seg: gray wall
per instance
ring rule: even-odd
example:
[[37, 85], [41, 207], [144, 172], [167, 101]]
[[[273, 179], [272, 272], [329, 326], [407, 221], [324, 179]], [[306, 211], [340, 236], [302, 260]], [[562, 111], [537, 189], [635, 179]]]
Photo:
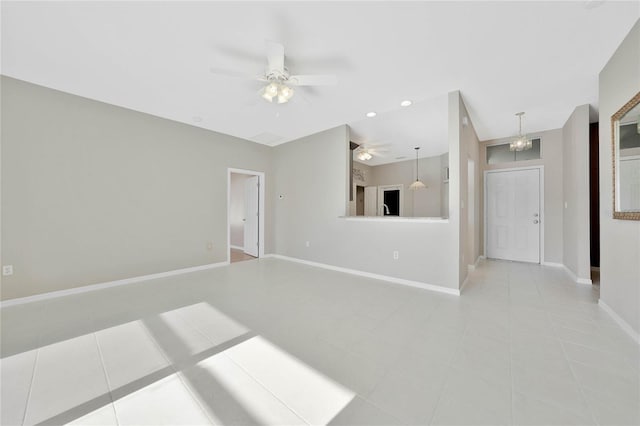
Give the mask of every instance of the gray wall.
[[[14, 264], [15, 274], [2, 280], [2, 300], [227, 260], [227, 171], [228, 167], [262, 171], [266, 173], [266, 252], [278, 254], [456, 289], [464, 278], [458, 256], [467, 239], [459, 240], [461, 187], [466, 198], [466, 180], [460, 185], [460, 163], [466, 164], [469, 147], [460, 148], [460, 140], [472, 141], [461, 123], [464, 105], [458, 91], [450, 93], [450, 156], [455, 162], [450, 174], [449, 220], [441, 222], [368, 222], [341, 218], [348, 209], [348, 126], [343, 126], [272, 148], [243, 140], [3, 77], [2, 89], [2, 264]], [[400, 251], [399, 260], [393, 260], [393, 250]]]
[[[347, 126], [339, 127], [274, 147], [274, 193], [284, 198], [275, 202], [275, 253], [283, 255], [358, 270], [458, 289], [457, 259], [453, 254], [457, 247], [453, 238], [455, 225], [451, 222], [433, 223], [408, 222], [398, 223], [340, 218], [348, 207], [348, 149], [349, 135]], [[399, 260], [393, 260], [393, 250], [399, 250]], [[310, 243], [309, 247], [304, 246], [306, 241]]]
[[[563, 260], [563, 187], [561, 183], [563, 178], [563, 133], [561, 129], [542, 131], [528, 132], [529, 137], [541, 137], [541, 159], [497, 164], [486, 164], [486, 146], [498, 143], [506, 143], [513, 139], [512, 137], [480, 142], [479, 161], [481, 167], [480, 174], [479, 197], [480, 207], [479, 211], [480, 217], [479, 223], [480, 227], [479, 237], [480, 241], [480, 250], [484, 255], [484, 171], [536, 165], [544, 165], [544, 203], [545, 213], [543, 225], [544, 229], [544, 262], [562, 264]], [[588, 186], [582, 190], [588, 192]]]
[[385, 185], [404, 184], [404, 216], [411, 217], [439, 217], [443, 216], [441, 205], [442, 177], [442, 156], [419, 158], [419, 176], [421, 181], [427, 185], [426, 189], [415, 191], [408, 189], [415, 180], [415, 159], [375, 166], [371, 167], [371, 185]]
[[568, 268], [580, 279], [589, 280], [591, 275], [590, 266], [589, 188], [589, 105], [582, 105], [575, 109], [563, 127], [563, 149], [562, 164], [563, 175], [562, 182], [564, 199], [563, 220], [563, 263]]
[[[454, 186], [450, 189], [450, 208], [452, 213], [450, 217], [457, 222], [459, 229], [457, 256], [459, 260], [459, 284], [463, 285], [468, 273], [468, 265], [474, 264], [477, 257], [475, 241], [479, 238], [479, 228], [475, 225], [479, 217], [479, 213], [476, 209], [475, 199], [479, 196], [477, 189], [477, 172], [474, 171], [473, 175], [469, 175], [469, 160], [478, 165], [479, 141], [460, 92], [453, 92], [457, 95], [457, 103], [450, 94], [449, 126], [455, 126], [453, 117], [457, 118], [457, 129], [459, 141], [458, 145], [459, 149], [458, 153], [450, 154], [450, 162], [455, 178], [453, 182]], [[457, 112], [450, 109], [457, 104]], [[458, 171], [453, 169], [453, 164], [457, 164]], [[453, 203], [458, 206], [451, 209]], [[467, 124], [463, 125], [465, 117]], [[470, 184], [474, 186], [470, 189]], [[457, 184], [458, 188], [454, 189]]]
[[[2, 264], [14, 265], [14, 275], [2, 278], [2, 300], [125, 278], [227, 260], [227, 167], [233, 167], [266, 172], [266, 252], [273, 252], [271, 217], [271, 148], [228, 136], [56, 91], [2, 76]], [[206, 249], [209, 242], [213, 244], [213, 250]]]
[[612, 206], [612, 165], [610, 119], [613, 114], [640, 91], [640, 21], [638, 21], [601, 72], [599, 78], [599, 115], [600, 125], [599, 136], [600, 146], [599, 155], [600, 187], [600, 260], [601, 300], [611, 308], [638, 333], [640, 333], [640, 222], [636, 221], [614, 220]]

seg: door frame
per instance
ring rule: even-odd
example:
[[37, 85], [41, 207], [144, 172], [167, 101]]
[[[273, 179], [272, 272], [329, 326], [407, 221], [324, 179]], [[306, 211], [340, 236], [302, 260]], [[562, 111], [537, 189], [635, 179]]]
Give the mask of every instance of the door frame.
[[399, 190], [399, 217], [404, 217], [404, 184], [395, 184], [393, 185], [379, 185], [378, 187], [377, 206], [378, 212], [380, 216], [384, 216], [384, 192], [387, 190]]
[[264, 257], [264, 231], [265, 195], [265, 172], [234, 168], [227, 168], [227, 215], [226, 219], [227, 235], [227, 263], [230, 263], [231, 258], [230, 233], [231, 196], [231, 174], [241, 174], [253, 176], [258, 176], [259, 182], [259, 200], [258, 207], [259, 211], [258, 232], [258, 258]]
[[539, 220], [541, 225], [539, 236], [539, 252], [540, 266], [545, 264], [544, 250], [545, 232], [544, 232], [546, 224], [545, 215], [544, 192], [544, 165], [537, 165], [535, 166], [528, 166], [508, 168], [495, 168], [497, 169], [484, 170], [483, 177], [483, 189], [484, 193], [483, 200], [483, 213], [484, 217], [483, 224], [483, 250], [484, 256], [488, 258], [487, 253], [487, 247], [488, 215], [487, 216], [488, 205], [487, 201], [488, 195], [488, 181], [487, 177], [489, 173], [521, 171], [535, 169], [539, 170], [539, 199], [540, 207]]

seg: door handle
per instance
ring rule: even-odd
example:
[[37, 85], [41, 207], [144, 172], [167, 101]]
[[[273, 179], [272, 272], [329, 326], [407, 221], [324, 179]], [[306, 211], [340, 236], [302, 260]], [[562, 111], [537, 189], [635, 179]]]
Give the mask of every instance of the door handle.
[[538, 217], [539, 216], [538, 213], [534, 213], [534, 217]]
[[539, 222], [537, 219], [533, 221], [534, 224], [538, 224]]

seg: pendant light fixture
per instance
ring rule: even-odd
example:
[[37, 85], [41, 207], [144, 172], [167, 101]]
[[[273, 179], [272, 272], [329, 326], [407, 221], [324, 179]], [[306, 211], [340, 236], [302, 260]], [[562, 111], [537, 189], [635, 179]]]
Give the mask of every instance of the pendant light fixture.
[[519, 131], [517, 137], [511, 142], [509, 147], [510, 151], [523, 151], [528, 150], [532, 148], [532, 141], [525, 136], [522, 132], [522, 116], [526, 113], [520, 112], [515, 114], [515, 115], [519, 117]]
[[416, 179], [409, 187], [409, 189], [413, 190], [424, 189], [427, 187], [426, 186], [423, 182], [419, 180], [418, 163], [418, 152], [420, 148], [421, 147], [415, 147], [416, 157]]

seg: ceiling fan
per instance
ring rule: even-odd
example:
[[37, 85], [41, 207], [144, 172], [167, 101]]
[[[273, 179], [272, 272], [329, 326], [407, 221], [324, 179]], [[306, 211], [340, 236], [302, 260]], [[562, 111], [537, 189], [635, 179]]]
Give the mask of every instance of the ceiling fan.
[[357, 159], [362, 161], [366, 161], [370, 160], [374, 157], [385, 157], [387, 152], [390, 151], [386, 147], [390, 146], [387, 144], [371, 145], [373, 144], [360, 144], [354, 151]]
[[264, 73], [257, 76], [215, 68], [209, 69], [213, 74], [226, 76], [246, 78], [266, 83], [259, 93], [266, 101], [281, 104], [288, 102], [293, 96], [295, 92], [293, 87], [300, 86], [312, 86], [337, 85], [337, 79], [335, 75], [292, 75], [285, 65], [284, 45], [270, 41], [266, 41], [266, 46], [267, 66]]

